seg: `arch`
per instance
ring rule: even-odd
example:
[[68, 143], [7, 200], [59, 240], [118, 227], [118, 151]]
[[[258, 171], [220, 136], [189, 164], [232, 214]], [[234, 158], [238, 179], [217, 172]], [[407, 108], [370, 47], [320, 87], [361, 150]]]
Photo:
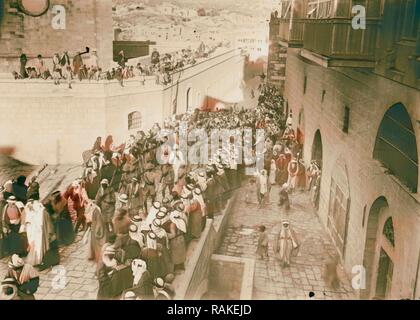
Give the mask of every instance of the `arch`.
[[192, 87], [188, 87], [187, 91], [186, 92], [186, 111], [188, 111], [193, 107], [193, 103], [192, 99], [193, 101]]
[[369, 212], [367, 227], [363, 260], [363, 265], [366, 270], [366, 289], [361, 291], [361, 298], [366, 299], [377, 297], [383, 299], [389, 298], [391, 290], [394, 267], [393, 259], [394, 257], [394, 247], [395, 243], [393, 219], [389, 212], [389, 205], [387, 199], [382, 196], [374, 200]]
[[414, 193], [416, 193], [418, 188], [418, 155], [416, 138], [411, 119], [404, 105], [399, 102], [387, 110], [380, 124], [375, 143], [373, 154], [373, 158], [379, 161], [382, 165], [388, 169], [390, 174], [394, 175]]
[[135, 111], [128, 114], [128, 130], [138, 129], [141, 128], [142, 123], [142, 117], [140, 112], [139, 111]]
[[317, 161], [319, 168], [322, 169], [323, 153], [323, 147], [321, 134], [319, 128], [315, 133], [312, 146], [312, 153], [311, 160], [313, 160]]
[[377, 232], [379, 224], [379, 216], [382, 211], [388, 207], [388, 203], [385, 197], [378, 197], [373, 203], [371, 207], [369, 212], [367, 226], [365, 244], [364, 254], [363, 259], [363, 265], [366, 270], [366, 289], [361, 291], [361, 297], [366, 299], [370, 297], [371, 293], [373, 269], [376, 247]]

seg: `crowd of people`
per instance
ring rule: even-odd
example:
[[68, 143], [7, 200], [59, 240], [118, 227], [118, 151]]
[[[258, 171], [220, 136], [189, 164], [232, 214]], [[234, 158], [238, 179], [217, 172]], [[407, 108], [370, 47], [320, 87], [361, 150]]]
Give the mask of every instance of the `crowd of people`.
[[[247, 202], [252, 194], [256, 196], [260, 206], [264, 206], [268, 198], [272, 185], [281, 184], [280, 204], [287, 211], [290, 207], [289, 194], [297, 189], [318, 189], [321, 171], [314, 160], [307, 170], [301, 158], [301, 146], [295, 138], [291, 116], [286, 118], [283, 114], [281, 97], [277, 89], [262, 84], [257, 109], [228, 109], [218, 112], [204, 112], [199, 110], [179, 116], [174, 116], [165, 120], [162, 127], [157, 123], [147, 132], [140, 131], [120, 145], [115, 145], [111, 135], [103, 141], [99, 136], [92, 148], [83, 154], [83, 174], [63, 191], [54, 191], [44, 199], [40, 198], [40, 187], [36, 175], [28, 182], [25, 176], [18, 177], [15, 181], [7, 181], [0, 191], [0, 209], [1, 217], [0, 250], [1, 256], [10, 256], [9, 271], [2, 283], [3, 294], [13, 299], [33, 299], [39, 282], [38, 270], [44, 270], [60, 263], [59, 247], [73, 244], [79, 231], [89, 247], [89, 260], [96, 262], [96, 276], [99, 282], [98, 299], [172, 299], [175, 293], [171, 284], [175, 276], [184, 269], [187, 247], [190, 242], [199, 238], [206, 225], [206, 220], [222, 213], [232, 193], [246, 182]], [[245, 171], [254, 161], [246, 158], [243, 164], [238, 164], [229, 151], [220, 148], [206, 164], [188, 164], [179, 146], [180, 123], [187, 123], [188, 130], [200, 127], [208, 132], [213, 129], [252, 128], [255, 136], [255, 129], [264, 129], [264, 168], [256, 173], [251, 179], [246, 179]], [[288, 221], [282, 221], [283, 227], [275, 250], [283, 266], [289, 265], [291, 252], [299, 245]], [[261, 227], [257, 253], [265, 258], [268, 246], [265, 227]], [[161, 149], [163, 145], [171, 147]], [[253, 156], [257, 153], [254, 147]]]
[[[52, 63], [47, 63], [42, 55], [38, 55], [33, 61], [28, 62], [28, 58], [26, 54], [22, 54], [19, 61], [20, 65], [19, 71], [12, 72], [14, 79], [34, 79], [53, 80], [55, 85], [60, 85], [61, 81], [68, 84], [68, 88], [72, 88], [72, 81], [76, 79], [80, 81], [87, 80], [91, 81], [108, 80], [118, 80], [122, 87], [124, 80], [132, 78], [139, 78], [140, 82], [144, 85], [146, 76], [154, 76], [156, 79], [156, 84], [161, 84], [166, 85], [172, 82], [171, 75], [175, 72], [186, 67], [193, 65], [200, 59], [209, 57], [221, 44], [209, 46], [203, 43], [195, 50], [189, 49], [183, 49], [172, 53], [160, 54], [155, 48], [151, 54], [150, 63], [143, 63], [139, 62], [135, 66], [128, 63], [128, 59], [122, 49], [116, 59], [116, 66], [108, 70], [104, 70], [100, 67], [97, 49], [90, 50], [88, 46], [84, 52], [78, 51], [71, 60], [68, 50], [61, 53], [55, 53], [50, 62]], [[47, 65], [51, 65], [50, 69]]]

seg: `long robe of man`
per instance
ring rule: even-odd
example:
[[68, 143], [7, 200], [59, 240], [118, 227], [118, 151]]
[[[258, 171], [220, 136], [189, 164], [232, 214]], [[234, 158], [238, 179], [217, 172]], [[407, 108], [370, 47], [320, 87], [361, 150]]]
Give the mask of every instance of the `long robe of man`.
[[147, 268], [146, 262], [140, 259], [136, 259], [132, 262], [131, 266], [133, 274], [133, 287], [128, 290], [134, 292], [137, 298], [145, 299], [149, 299], [153, 297], [153, 284], [151, 275]]
[[127, 188], [128, 202], [128, 206], [130, 214], [131, 218], [132, 217], [138, 214], [140, 209], [143, 205], [142, 192], [137, 178], [133, 177], [130, 184], [129, 184]]
[[62, 195], [59, 191], [54, 192], [52, 196], [53, 198], [51, 202], [52, 209], [54, 213], [57, 217], [56, 216], [55, 227], [58, 244], [67, 245], [72, 244], [75, 238], [75, 235], [70, 214], [68, 210], [67, 201]]
[[27, 242], [23, 232], [23, 229], [25, 225], [25, 217], [24, 206], [22, 202], [17, 202], [15, 196], [10, 196], [7, 201], [2, 213], [3, 227], [6, 232], [4, 236], [6, 250], [10, 256], [10, 254], [16, 254], [24, 256], [27, 254]]
[[39, 285], [39, 275], [32, 265], [24, 263], [23, 259], [18, 256], [19, 255], [14, 254], [10, 259], [9, 264], [8, 263], [9, 269], [5, 278], [10, 278], [14, 280], [18, 291], [17, 293], [18, 297], [22, 300], [35, 300], [34, 294], [37, 290]]
[[277, 259], [282, 267], [286, 267], [290, 265], [291, 259], [292, 251], [298, 249], [299, 245], [295, 232], [290, 227], [288, 220], [283, 220], [280, 232], [277, 234], [276, 239], [274, 245], [274, 251]]
[[152, 231], [156, 236], [156, 240], [158, 245], [160, 245], [161, 251], [161, 259], [160, 259], [162, 266], [162, 274], [165, 276], [170, 273], [172, 273], [174, 269], [174, 265], [172, 261], [169, 249], [169, 240], [167, 234], [165, 230], [162, 226], [164, 219], [156, 217], [152, 224]]
[[203, 214], [202, 207], [200, 203], [197, 199], [194, 199], [192, 193], [187, 196], [189, 198], [184, 199], [185, 211], [188, 216], [188, 220], [187, 233], [190, 239], [196, 239], [200, 237], [202, 230], [202, 222], [203, 222], [202, 218]]
[[4, 208], [5, 207], [7, 203], [5, 199], [3, 193], [4, 189], [1, 185], [0, 188], [0, 259], [4, 257], [5, 253], [5, 246], [3, 230], [3, 221], [2, 216]]
[[86, 206], [86, 211], [87, 223], [90, 224], [91, 231], [89, 248], [88, 259], [93, 260], [97, 263], [99, 263], [101, 259], [101, 251], [103, 246], [106, 242], [108, 233], [108, 230], [105, 219], [100, 209], [97, 205], [91, 202]]
[[183, 267], [186, 259], [186, 249], [185, 238], [184, 236], [187, 231], [187, 222], [183, 219], [178, 211], [174, 211], [170, 213], [170, 224], [168, 236], [170, 248], [171, 255], [171, 259], [174, 265], [179, 267]]
[[38, 201], [29, 201], [25, 208], [26, 214], [26, 229], [29, 247], [29, 251], [26, 262], [34, 266], [41, 264], [47, 251], [50, 250], [50, 240], [55, 236], [55, 232], [49, 216], [43, 205]]
[[101, 181], [101, 186], [95, 198], [95, 203], [99, 206], [104, 217], [104, 220], [110, 230], [111, 221], [113, 217], [115, 211], [116, 199], [115, 193], [113, 188], [109, 186], [109, 182], [106, 178]]
[[164, 271], [162, 267], [162, 262], [160, 256], [162, 250], [161, 245], [157, 243], [157, 237], [152, 231], [148, 231], [146, 239], [146, 247], [142, 248], [141, 257], [147, 263], [148, 269], [150, 273], [153, 278], [162, 277], [164, 276]]

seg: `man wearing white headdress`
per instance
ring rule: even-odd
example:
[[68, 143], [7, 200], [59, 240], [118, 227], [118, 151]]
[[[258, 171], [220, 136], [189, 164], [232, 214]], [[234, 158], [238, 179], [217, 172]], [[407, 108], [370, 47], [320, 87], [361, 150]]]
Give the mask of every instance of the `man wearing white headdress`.
[[141, 252], [141, 258], [147, 263], [148, 269], [153, 279], [154, 278], [164, 276], [163, 274], [161, 256], [162, 247], [157, 241], [157, 237], [151, 229], [147, 234], [146, 241], [146, 247], [143, 248]]
[[45, 254], [50, 248], [50, 242], [55, 236], [54, 229], [49, 216], [43, 205], [39, 201], [35, 200], [36, 201], [28, 201], [25, 208], [26, 216], [26, 229], [29, 247], [29, 252], [27, 258], [28, 263], [34, 266], [41, 264]]
[[298, 249], [299, 243], [297, 239], [296, 234], [292, 228], [291, 228], [288, 220], [283, 220], [282, 225], [280, 231], [277, 235], [273, 246], [276, 258], [279, 261], [282, 268], [290, 266], [292, 252]]
[[16, 254], [11, 256], [8, 265], [8, 271], [6, 275], [5, 279], [13, 279], [15, 285], [17, 289], [17, 294], [21, 300], [35, 300], [34, 294], [37, 290], [39, 285], [39, 275], [35, 268], [31, 265], [23, 261], [23, 259]]
[[203, 193], [200, 188], [195, 188], [193, 191], [193, 199], [197, 201], [200, 205], [202, 217], [201, 216], [202, 220], [201, 227], [202, 225], [202, 230], [204, 230], [206, 222], [207, 214], [207, 208], [206, 203], [204, 198]]
[[136, 259], [132, 261], [131, 266], [133, 277], [133, 287], [128, 290], [134, 292], [137, 298], [149, 298], [153, 296], [153, 282], [150, 273], [147, 269], [147, 265], [145, 261], [140, 259]]
[[173, 272], [174, 268], [174, 265], [171, 259], [169, 248], [169, 241], [168, 236], [166, 231], [163, 227], [163, 220], [160, 215], [163, 212], [159, 212], [156, 219], [154, 219], [151, 228], [152, 232], [156, 235], [156, 240], [161, 249], [161, 264], [163, 275], [166, 275]]
[[171, 259], [175, 266], [175, 269], [184, 269], [184, 265], [186, 258], [186, 247], [184, 235], [187, 231], [187, 225], [186, 220], [182, 218], [180, 212], [176, 211], [172, 211], [169, 216], [171, 224], [169, 228], [170, 232], [168, 234], [171, 255]]
[[156, 201], [154, 202], [153, 202], [151, 207], [148, 211], [147, 217], [145, 221], [145, 224], [149, 230], [152, 224], [154, 219], [155, 219], [157, 214], [160, 210], [162, 206], [160, 202]]

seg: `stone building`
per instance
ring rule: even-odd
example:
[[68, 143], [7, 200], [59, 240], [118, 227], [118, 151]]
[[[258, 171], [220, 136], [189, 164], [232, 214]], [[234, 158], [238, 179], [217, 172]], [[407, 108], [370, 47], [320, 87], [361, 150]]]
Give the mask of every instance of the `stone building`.
[[156, 76], [147, 76], [143, 85], [138, 78], [126, 79], [122, 88], [117, 80], [83, 81], [74, 81], [72, 90], [64, 84], [55, 87], [52, 80], [32, 79], [26, 80], [0, 79], [0, 147], [14, 146], [15, 150], [14, 156], [19, 160], [32, 164], [75, 164], [80, 163], [82, 152], [91, 148], [97, 136], [101, 136], [104, 140], [107, 135], [112, 135], [116, 144], [123, 143], [130, 134], [135, 134], [141, 130], [149, 130], [156, 122], [162, 124], [164, 119], [173, 115], [180, 114], [205, 106], [210, 97], [233, 103], [243, 100], [241, 86], [243, 77], [244, 59], [239, 50], [221, 48], [209, 58], [198, 60], [196, 64], [175, 72], [171, 76], [174, 81], [168, 85], [156, 84]]
[[[420, 146], [420, 1], [380, 0], [359, 1], [343, 0], [324, 0], [318, 1], [297, 0], [283, 1], [276, 15], [272, 15], [270, 31], [271, 47], [279, 51], [272, 53], [269, 66], [269, 81], [280, 80], [284, 86], [284, 95], [293, 116], [294, 127], [304, 133], [304, 159], [307, 164], [314, 158], [322, 167], [321, 193], [317, 214], [334, 242], [349, 278], [356, 276], [361, 265], [366, 269], [366, 286], [359, 289], [359, 296], [365, 299], [376, 298], [381, 299], [420, 298], [420, 196], [418, 163]], [[355, 5], [362, 5], [366, 12], [366, 28], [352, 27], [352, 21], [364, 11], [352, 10]], [[276, 79], [274, 75], [280, 67], [284, 78]]]
[[[64, 80], [61, 85], [55, 86], [52, 80], [32, 79], [14, 80], [10, 71], [19, 69], [20, 54], [27, 54], [29, 66], [39, 54], [43, 55], [46, 66], [52, 63], [52, 57], [56, 52], [60, 54], [67, 50], [71, 60], [76, 52], [87, 47], [97, 50], [100, 65], [103, 70], [108, 70], [113, 58], [113, 39], [112, 0], [107, 0], [5, 0], [1, 12], [0, 33], [0, 149], [22, 161], [32, 164], [80, 164], [82, 152], [88, 150], [98, 136], [113, 135], [115, 143], [123, 143], [130, 134], [150, 129], [154, 123], [162, 123], [165, 118], [206, 106], [210, 98], [236, 103], [243, 99], [241, 87], [245, 59], [238, 49], [219, 48], [208, 58], [197, 59], [196, 63], [171, 74], [172, 82], [165, 85], [157, 83], [156, 76], [145, 76], [144, 82], [137, 78], [129, 79], [121, 86], [117, 80], [83, 81], [74, 80], [70, 90]], [[65, 29], [55, 29], [51, 21], [57, 14], [57, 4], [65, 9]], [[148, 56], [135, 62], [148, 63]], [[170, 48], [158, 48], [160, 52], [168, 52]], [[176, 44], [185, 48], [192, 43]], [[126, 56], [131, 57], [129, 49]]]
[[79, 51], [84, 52], [86, 47], [97, 50], [100, 65], [105, 69], [112, 60], [112, 43], [113, 37], [112, 14], [112, 0], [39, 0], [35, 1], [23, 0], [5, 0], [0, 2], [2, 16], [0, 20], [0, 72], [9, 72], [18, 68], [20, 54], [26, 54], [29, 60], [40, 54], [45, 58], [50, 58], [56, 53], [61, 53], [67, 50], [71, 57]]

